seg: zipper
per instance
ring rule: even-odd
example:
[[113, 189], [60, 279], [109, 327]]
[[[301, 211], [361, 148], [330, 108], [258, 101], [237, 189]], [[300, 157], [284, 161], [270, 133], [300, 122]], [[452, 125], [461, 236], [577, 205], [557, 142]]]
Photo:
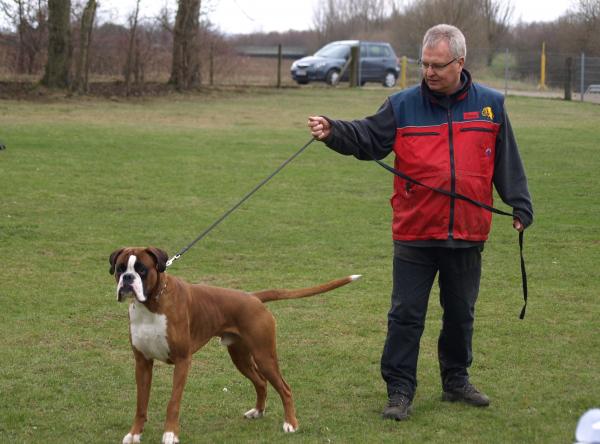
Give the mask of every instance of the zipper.
[[[454, 152], [453, 139], [452, 118], [451, 109], [448, 107], [447, 111], [449, 143], [450, 164], [451, 172], [451, 193], [455, 194], [455, 163]], [[450, 218], [448, 232], [448, 238], [453, 239], [454, 220], [455, 210], [455, 198], [451, 196], [450, 201]]]
[[494, 130], [487, 128], [475, 127], [472, 127], [468, 128], [462, 128], [461, 127], [460, 132], [466, 132], [470, 131], [483, 132], [493, 133], [494, 131]]
[[406, 133], [402, 134], [402, 137], [419, 136], [436, 136], [440, 134], [439, 132], [408, 132], [410, 133]]

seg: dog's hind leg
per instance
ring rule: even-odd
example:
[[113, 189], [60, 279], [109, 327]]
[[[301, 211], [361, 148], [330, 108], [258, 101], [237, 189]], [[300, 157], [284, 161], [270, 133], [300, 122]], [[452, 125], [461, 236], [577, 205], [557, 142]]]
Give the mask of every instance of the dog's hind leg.
[[228, 351], [234, 364], [238, 370], [252, 382], [255, 388], [257, 397], [255, 407], [244, 414], [247, 419], [254, 419], [263, 417], [266, 405], [267, 389], [267, 382], [265, 378], [259, 371], [250, 352], [246, 346], [240, 342], [236, 342], [228, 346]]
[[283, 404], [285, 419], [283, 426], [285, 432], [295, 432], [298, 428], [298, 423], [295, 412], [295, 408], [290, 387], [283, 378], [280, 371], [277, 358], [275, 333], [275, 320], [271, 313], [265, 310], [261, 313], [255, 314], [253, 321], [243, 332], [244, 344], [246, 344], [255, 362], [259, 372], [264, 376], [280, 395]]
[[263, 349], [259, 350], [253, 355], [259, 369], [279, 394], [283, 404], [285, 419], [283, 429], [285, 433], [294, 432], [298, 429], [298, 423], [295, 412], [294, 402], [292, 396], [291, 388], [283, 378], [279, 369], [276, 353], [274, 349], [267, 351]]

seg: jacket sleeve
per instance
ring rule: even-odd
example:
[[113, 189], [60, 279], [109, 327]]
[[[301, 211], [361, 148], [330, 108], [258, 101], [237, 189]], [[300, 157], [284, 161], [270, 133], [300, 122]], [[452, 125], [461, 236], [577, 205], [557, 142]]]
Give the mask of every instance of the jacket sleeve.
[[376, 114], [361, 120], [348, 121], [327, 119], [331, 125], [331, 133], [324, 141], [329, 148], [343, 155], [352, 155], [361, 160], [383, 159], [393, 150], [396, 128], [394, 113], [389, 99], [387, 99]]
[[513, 215], [520, 220], [522, 224], [527, 227], [533, 223], [533, 209], [526, 176], [524, 168], [508, 116], [504, 110], [504, 119], [496, 143], [496, 147], [495, 166], [493, 180], [494, 185], [500, 197], [505, 203], [513, 208]]

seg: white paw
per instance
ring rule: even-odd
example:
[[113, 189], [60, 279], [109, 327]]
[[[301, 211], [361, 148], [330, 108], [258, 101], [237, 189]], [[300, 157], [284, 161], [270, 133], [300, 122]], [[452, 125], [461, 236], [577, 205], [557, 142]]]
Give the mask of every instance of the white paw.
[[245, 418], [250, 419], [255, 419], [260, 418], [264, 416], [264, 411], [256, 410], [258, 409], [254, 408], [248, 411], [244, 414]]
[[163, 435], [162, 440], [162, 444], [178, 444], [179, 440], [177, 436], [176, 436], [174, 432], [165, 432]]
[[141, 443], [141, 434], [134, 434], [128, 433], [123, 439], [122, 443], [125, 444], [137, 444]]
[[284, 422], [283, 427], [283, 431], [286, 433], [293, 433], [297, 431], [297, 428], [295, 428], [290, 424], [286, 422]]

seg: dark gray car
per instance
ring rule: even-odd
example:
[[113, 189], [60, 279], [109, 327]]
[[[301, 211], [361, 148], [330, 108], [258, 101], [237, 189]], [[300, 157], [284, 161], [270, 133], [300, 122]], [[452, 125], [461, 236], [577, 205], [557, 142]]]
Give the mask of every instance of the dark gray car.
[[296, 61], [292, 64], [291, 71], [292, 78], [299, 84], [306, 84], [312, 81], [324, 81], [332, 85], [349, 79], [348, 69], [340, 76], [340, 74], [350, 55], [351, 46], [360, 46], [360, 67], [359, 82], [362, 86], [365, 82], [378, 82], [387, 87], [393, 87], [396, 83], [400, 70], [395, 52], [389, 43], [352, 40], [332, 42], [320, 49], [312, 56], [305, 57]]

